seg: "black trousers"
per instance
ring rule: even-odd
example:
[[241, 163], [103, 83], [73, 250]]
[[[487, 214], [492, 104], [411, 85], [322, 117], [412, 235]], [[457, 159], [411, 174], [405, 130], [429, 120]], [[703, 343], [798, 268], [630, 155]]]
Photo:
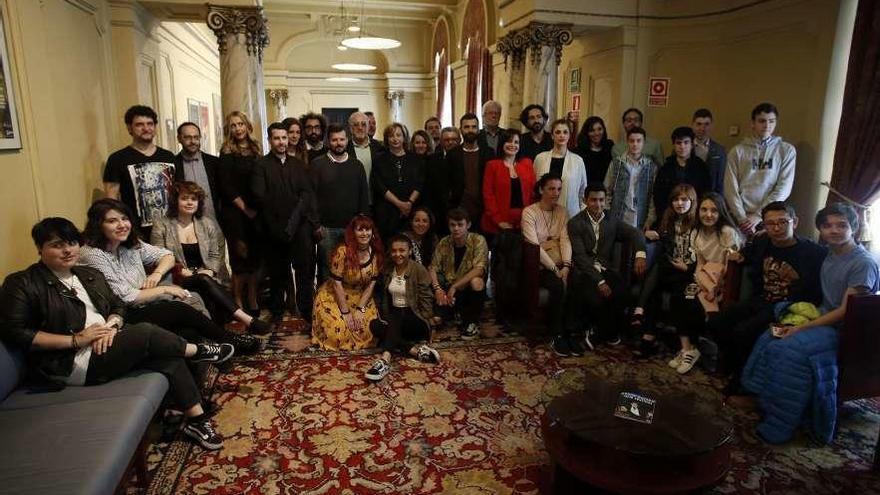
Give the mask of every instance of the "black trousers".
[[415, 342], [422, 340], [426, 340], [429, 335], [430, 330], [427, 323], [422, 320], [408, 307], [400, 308], [391, 306], [389, 314], [385, 316], [388, 325], [383, 325], [377, 320], [373, 320], [381, 330], [374, 330], [380, 341], [380, 348], [384, 351], [406, 355]]
[[179, 285], [183, 288], [196, 293], [201, 296], [209, 313], [210, 313], [213, 321], [222, 326], [232, 320], [233, 313], [239, 309], [230, 293], [218, 282], [212, 277], [202, 274], [196, 274], [182, 280]]
[[[272, 239], [267, 242], [266, 260], [268, 272], [270, 277], [270, 293], [269, 310], [275, 314], [283, 312], [285, 305], [285, 294], [289, 304], [295, 302], [300, 313], [307, 321], [311, 321], [311, 316], [314, 293], [315, 259], [313, 242], [307, 246], [312, 250], [311, 257], [304, 248], [299, 248], [293, 243]], [[295, 286], [294, 279], [291, 268], [295, 268]]]
[[765, 331], [774, 320], [773, 304], [758, 298], [754, 298], [734, 304], [719, 313], [708, 321], [707, 329], [718, 345], [719, 351], [719, 365], [721, 370], [733, 376], [737, 381], [757, 339]]
[[177, 406], [184, 411], [202, 402], [198, 387], [188, 367], [184, 356], [186, 341], [180, 337], [160, 327], [147, 323], [127, 324], [121, 332], [117, 333], [112, 344], [103, 355], [92, 353], [86, 375], [86, 385], [102, 384], [123, 375], [134, 369], [147, 369], [161, 373], [169, 380], [170, 392]]
[[151, 323], [181, 336], [189, 342], [200, 342], [207, 339], [218, 342], [232, 343], [235, 335], [212, 321], [191, 306], [181, 301], [159, 300], [142, 306], [130, 307], [126, 314], [126, 322], [131, 324], [140, 323]]
[[562, 280], [554, 272], [542, 268], [539, 272], [539, 286], [545, 289], [549, 292], [549, 296], [547, 304], [547, 312], [548, 328], [552, 336], [569, 334], [569, 328], [564, 325], [566, 288]]
[[[462, 325], [465, 327], [470, 324], [479, 322], [486, 296], [485, 288], [479, 291], [474, 291], [468, 286], [455, 292], [455, 302], [452, 308], [448, 306], [435, 308], [437, 313], [442, 314], [446, 317], [454, 310], [460, 314], [462, 321]], [[451, 284], [444, 286], [444, 290], [448, 291]]]
[[[623, 316], [627, 303], [627, 294], [620, 275], [609, 269], [602, 274], [604, 279], [611, 289], [611, 298], [604, 298], [600, 295], [597, 284], [584, 274], [570, 274], [568, 292], [566, 300], [566, 325], [570, 332], [578, 330], [583, 324], [585, 317], [589, 317], [596, 327], [599, 341], [612, 338], [618, 335]], [[584, 315], [584, 309], [588, 311], [588, 315]]]
[[646, 316], [643, 327], [645, 334], [655, 335], [655, 328], [653, 323], [662, 308], [662, 296], [664, 292], [670, 293], [669, 323], [675, 326], [679, 335], [688, 337], [694, 342], [702, 334], [704, 313], [698, 299], [686, 299], [685, 294], [686, 287], [693, 282], [693, 275], [689, 272], [684, 272], [668, 266], [657, 263], [650, 270], [643, 286], [637, 305], [644, 308]]

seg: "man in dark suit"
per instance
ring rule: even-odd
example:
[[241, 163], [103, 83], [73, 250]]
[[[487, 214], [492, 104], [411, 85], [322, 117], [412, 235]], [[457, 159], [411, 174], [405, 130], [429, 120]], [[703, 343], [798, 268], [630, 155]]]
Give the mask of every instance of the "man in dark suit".
[[501, 105], [495, 101], [491, 100], [484, 103], [482, 110], [483, 126], [478, 135], [478, 143], [481, 150], [486, 150], [486, 156], [491, 152], [491, 158], [502, 157], [502, 145], [499, 141], [500, 132], [505, 129], [499, 127], [502, 111]]
[[695, 136], [694, 141], [694, 154], [706, 163], [710, 177], [710, 190], [723, 195], [725, 190], [723, 186], [727, 162], [727, 153], [725, 147], [710, 138], [713, 124], [713, 114], [707, 109], [701, 108], [694, 113], [692, 123]]
[[455, 154], [450, 158], [450, 152], [459, 147], [461, 142], [461, 135], [456, 127], [444, 127], [440, 134], [440, 139], [435, 152], [428, 156], [425, 178], [425, 187], [420, 202], [430, 208], [435, 217], [435, 232], [441, 237], [448, 234], [448, 228], [446, 220], [446, 214], [450, 207], [450, 170], [453, 165], [449, 165], [452, 158], [455, 167], [459, 166], [460, 154]]
[[[590, 317], [596, 326], [598, 340], [614, 345], [620, 342], [619, 329], [622, 322], [628, 288], [624, 286], [622, 276], [612, 262], [615, 242], [619, 241], [632, 244], [635, 252], [634, 273], [637, 277], [643, 276], [647, 268], [645, 240], [641, 231], [618, 219], [605, 215], [606, 188], [600, 182], [588, 185], [585, 194], [586, 208], [569, 220], [567, 227], [572, 249], [572, 269], [568, 281], [566, 308], [567, 318], [566, 325], [573, 330], [581, 323], [582, 309], [586, 304]], [[593, 346], [587, 334], [587, 346]]]
[[[494, 157], [492, 150], [481, 147], [478, 142], [479, 128], [479, 119], [474, 113], [465, 113], [460, 119], [460, 129], [463, 140], [462, 145], [450, 151], [447, 156], [450, 174], [450, 208], [461, 207], [468, 211], [469, 218], [480, 219], [483, 211], [482, 184], [486, 163]], [[476, 221], [472, 230], [479, 233]]]
[[[352, 138], [348, 141], [347, 150], [348, 155], [360, 161], [364, 168], [368, 181], [368, 190], [370, 190], [369, 179], [371, 175], [372, 168], [379, 154], [383, 153], [385, 149], [382, 143], [368, 136], [369, 120], [366, 114], [361, 112], [353, 112], [349, 118], [349, 128]], [[372, 197], [370, 197], [370, 203], [372, 206]]]
[[216, 182], [219, 158], [201, 151], [200, 147], [201, 131], [197, 124], [190, 122], [185, 122], [177, 128], [177, 139], [183, 149], [174, 157], [175, 173], [175, 182], [186, 181], [195, 182], [205, 191], [206, 195], [203, 214], [216, 220], [220, 205], [219, 192], [216, 188]]

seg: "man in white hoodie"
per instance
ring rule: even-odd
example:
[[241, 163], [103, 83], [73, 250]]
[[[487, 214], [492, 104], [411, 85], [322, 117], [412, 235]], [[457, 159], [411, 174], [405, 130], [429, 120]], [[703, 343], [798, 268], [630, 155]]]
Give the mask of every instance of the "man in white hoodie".
[[787, 200], [791, 192], [795, 175], [796, 151], [794, 146], [773, 135], [777, 123], [778, 113], [777, 109], [772, 103], [761, 103], [752, 110], [751, 119], [752, 136], [746, 138], [729, 152], [724, 183], [724, 194], [727, 204], [741, 231], [747, 235], [753, 234], [761, 221], [761, 209], [772, 202]]

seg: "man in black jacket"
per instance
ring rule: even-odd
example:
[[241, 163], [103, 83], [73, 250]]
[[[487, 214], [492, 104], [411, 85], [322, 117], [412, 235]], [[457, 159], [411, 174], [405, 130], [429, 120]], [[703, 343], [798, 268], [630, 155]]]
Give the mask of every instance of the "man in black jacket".
[[447, 212], [450, 208], [450, 172], [451, 168], [460, 166], [461, 155], [454, 153], [450, 155], [451, 151], [460, 146], [461, 138], [458, 128], [453, 127], [444, 127], [441, 132], [441, 137], [436, 151], [428, 156], [425, 178], [425, 187], [420, 202], [430, 208], [435, 217], [434, 231], [441, 237], [449, 233], [446, 218]]
[[704, 161], [708, 167], [710, 178], [710, 190], [724, 195], [724, 183], [727, 161], [727, 151], [723, 145], [711, 139], [711, 134], [713, 123], [713, 116], [710, 110], [702, 108], [694, 112], [692, 123], [695, 135], [694, 144], [694, 154]]
[[[347, 152], [350, 157], [355, 158], [361, 162], [367, 177], [368, 185], [368, 189], [370, 187], [369, 180], [371, 176], [372, 167], [376, 162], [378, 155], [385, 151], [385, 149], [382, 143], [372, 138], [367, 134], [368, 126], [368, 119], [365, 113], [359, 112], [353, 112], [349, 118], [349, 127], [351, 134], [351, 138], [348, 142], [347, 148]], [[329, 128], [326, 136], [329, 140]], [[372, 197], [370, 197], [369, 201], [372, 206]]]
[[[676, 127], [671, 136], [673, 147], [673, 154], [667, 157], [663, 165], [658, 171], [654, 181], [653, 196], [656, 214], [659, 222], [671, 201], [670, 195], [674, 187], [683, 183], [691, 185], [695, 190], [698, 199], [706, 192], [710, 191], [711, 184], [710, 173], [705, 162], [693, 153], [694, 145], [694, 131], [688, 127]], [[700, 205], [696, 204], [691, 207], [698, 209]]]
[[[287, 155], [287, 130], [281, 123], [276, 122], [267, 127], [271, 151], [257, 163], [251, 185], [255, 204], [263, 224], [267, 249], [267, 263], [270, 279], [270, 310], [276, 322], [281, 320], [285, 305], [285, 291], [289, 300], [294, 297], [300, 314], [306, 321], [311, 321], [312, 300], [314, 292], [313, 282], [308, 274], [312, 272], [308, 264], [314, 264], [314, 256], [309, 253], [318, 224], [314, 197], [304, 164], [298, 159]], [[291, 263], [296, 270], [296, 287], [291, 281]]]
[[[450, 151], [447, 155], [450, 175], [450, 208], [463, 207], [468, 213], [470, 219], [481, 219], [483, 210], [482, 185], [486, 163], [493, 158], [493, 150], [481, 147], [479, 143], [479, 119], [474, 113], [465, 113], [460, 119], [460, 129], [463, 140], [462, 145]], [[479, 232], [477, 226], [480, 220], [473, 220], [473, 232]]]
[[175, 182], [187, 181], [196, 182], [205, 192], [205, 197], [203, 214], [217, 221], [220, 202], [218, 189], [216, 187], [217, 172], [219, 164], [219, 158], [204, 152], [200, 149], [201, 130], [197, 124], [190, 122], [185, 122], [177, 128], [177, 139], [183, 149], [175, 157]]
[[[634, 273], [638, 278], [644, 275], [646, 268], [646, 255], [645, 240], [641, 231], [618, 219], [611, 218], [605, 214], [606, 189], [600, 182], [588, 185], [585, 194], [586, 208], [569, 220], [567, 225], [569, 238], [572, 246], [572, 270], [569, 276], [566, 306], [569, 329], [575, 329], [581, 322], [581, 310], [585, 303], [598, 332], [598, 339], [614, 345], [620, 342], [619, 329], [626, 304], [627, 288], [619, 271], [612, 263], [615, 242], [631, 243], [635, 252]], [[587, 335], [587, 345], [592, 345]]]
[[481, 150], [486, 150], [485, 154], [490, 155], [491, 158], [497, 158], [502, 156], [502, 145], [504, 144], [499, 142], [499, 136], [504, 129], [499, 126], [502, 113], [502, 107], [497, 101], [491, 100], [484, 103], [482, 109], [483, 126], [478, 135], [478, 142]]

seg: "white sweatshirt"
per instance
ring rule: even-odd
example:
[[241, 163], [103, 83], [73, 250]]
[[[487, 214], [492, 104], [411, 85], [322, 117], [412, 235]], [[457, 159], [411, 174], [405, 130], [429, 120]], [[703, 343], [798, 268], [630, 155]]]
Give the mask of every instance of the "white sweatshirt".
[[795, 147], [775, 135], [763, 140], [753, 137], [748, 137], [732, 148], [728, 155], [724, 186], [724, 196], [732, 214], [737, 222], [742, 222], [749, 216], [760, 215], [762, 208], [771, 202], [787, 200], [792, 190], [795, 175], [796, 155]]

